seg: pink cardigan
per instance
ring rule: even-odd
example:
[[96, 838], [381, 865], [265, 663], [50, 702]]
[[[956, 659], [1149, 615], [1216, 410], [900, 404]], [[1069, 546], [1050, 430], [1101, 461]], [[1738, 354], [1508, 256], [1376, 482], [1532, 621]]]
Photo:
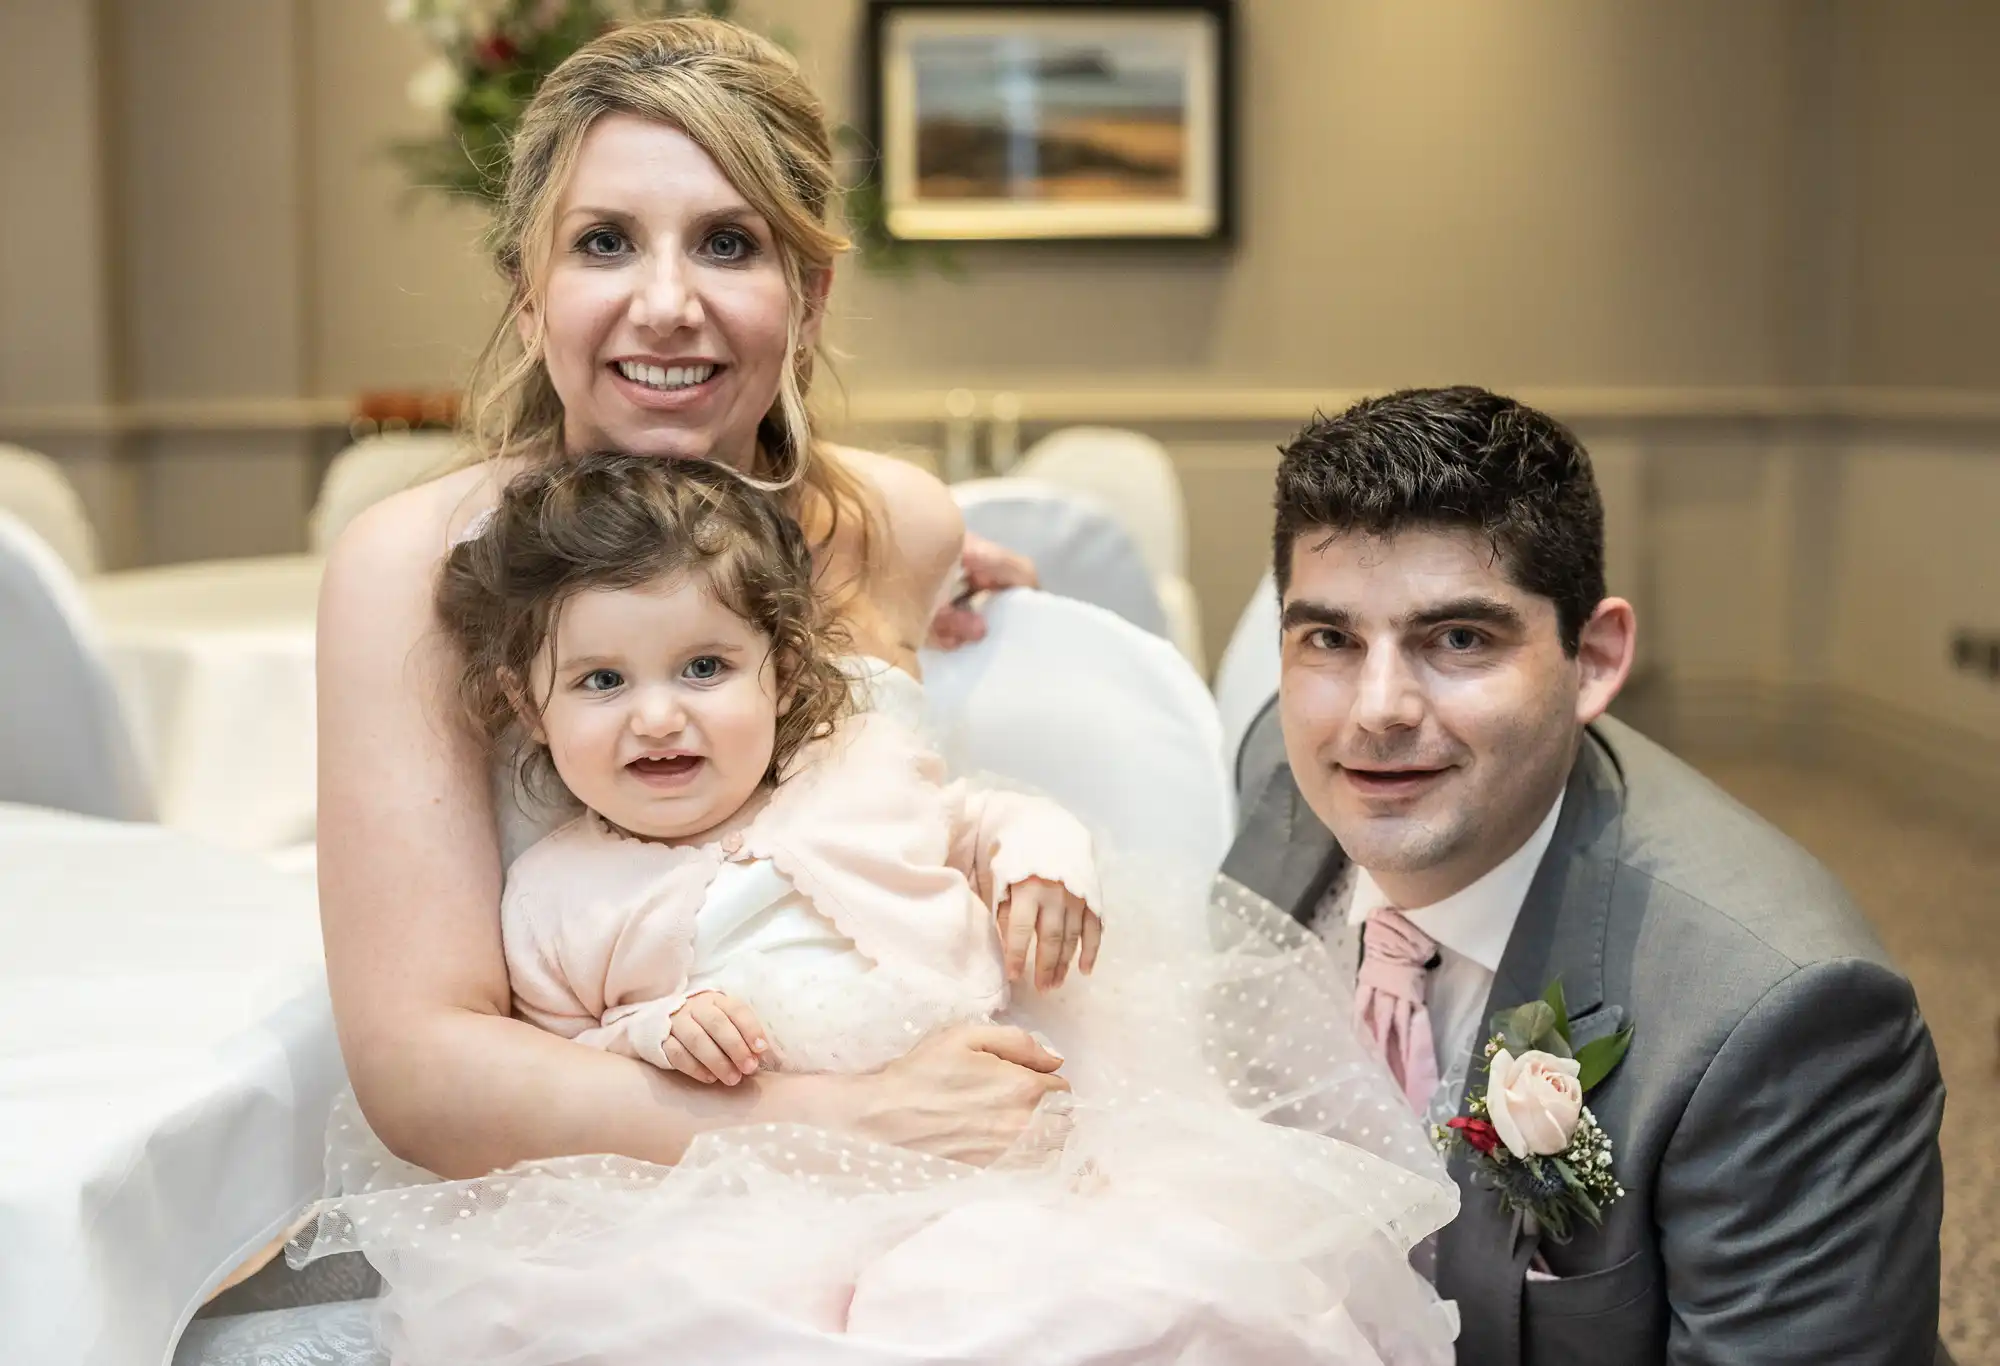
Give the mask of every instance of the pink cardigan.
[[1071, 814], [1043, 798], [946, 781], [943, 762], [903, 725], [878, 713], [861, 713], [803, 752], [793, 772], [748, 821], [730, 822], [702, 845], [667, 845], [625, 836], [587, 812], [530, 847], [510, 866], [502, 907], [503, 937], [517, 1016], [565, 1037], [660, 1064], [669, 1018], [686, 1001], [698, 913], [722, 862], [769, 859], [802, 895], [867, 957], [924, 996], [963, 1003], [965, 1017], [988, 1015], [1005, 1005], [1007, 990], [993, 914], [1008, 888], [1032, 876], [1059, 883], [1102, 914], [1089, 834]]

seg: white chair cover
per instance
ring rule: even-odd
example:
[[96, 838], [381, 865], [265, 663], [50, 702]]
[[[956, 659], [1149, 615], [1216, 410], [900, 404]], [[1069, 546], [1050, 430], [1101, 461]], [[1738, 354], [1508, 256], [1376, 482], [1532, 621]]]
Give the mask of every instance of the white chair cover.
[[149, 785], [75, 579], [55, 551], [18, 518], [0, 511], [0, 800], [122, 820], [148, 820], [153, 816]]
[[314, 553], [325, 555], [346, 525], [370, 506], [438, 474], [453, 462], [462, 447], [459, 436], [449, 432], [403, 432], [366, 437], [342, 450], [329, 466], [309, 520], [309, 545]]
[[0, 510], [14, 515], [52, 548], [73, 575], [82, 578], [96, 574], [99, 565], [95, 534], [79, 496], [58, 465], [45, 455], [21, 447], [0, 443]]
[[1045, 793], [1071, 809], [1120, 855], [1157, 857], [1204, 876], [1218, 868], [1233, 834], [1233, 800], [1221, 758], [1220, 729], [1212, 700], [1200, 679], [1172, 647], [1102, 609], [1052, 594], [1017, 589], [996, 595], [987, 608], [988, 635], [976, 645], [952, 652], [923, 652], [928, 719], [955, 772], [990, 773]]
[[1162, 445], [1151, 437], [1125, 429], [1081, 426], [1055, 430], [1032, 445], [1011, 473], [1089, 495], [1118, 518], [1133, 536], [1145, 558], [1168, 621], [1167, 634], [1198, 669], [1206, 669], [1202, 623], [1198, 602], [1188, 578], [1188, 540], [1185, 498], [1171, 459]]
[[1186, 576], [1188, 555], [1185, 504], [1181, 487], [1166, 449], [1152, 437], [1122, 429], [1080, 426], [1055, 430], [1032, 445], [1010, 474], [1085, 493], [1113, 512], [1134, 537], [1153, 574]]
[[1016, 477], [965, 481], [951, 487], [964, 514], [968, 530], [1033, 559], [1044, 591], [1100, 606], [1154, 635], [1169, 636], [1167, 617], [1149, 569], [1134, 539], [1119, 520], [1091, 496]]
[[1215, 674], [1214, 693], [1222, 727], [1224, 759], [1234, 773], [1244, 738], [1264, 707], [1277, 694], [1280, 670], [1279, 620], [1280, 610], [1273, 575], [1268, 571], [1260, 580], [1233, 631]]

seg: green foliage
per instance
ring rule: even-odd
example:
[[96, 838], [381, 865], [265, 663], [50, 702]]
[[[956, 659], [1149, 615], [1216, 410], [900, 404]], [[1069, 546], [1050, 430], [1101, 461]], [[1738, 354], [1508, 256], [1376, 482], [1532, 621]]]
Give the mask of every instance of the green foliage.
[[1622, 1060], [1629, 1046], [1634, 1030], [1629, 1026], [1617, 1033], [1584, 1045], [1575, 1055], [1579, 1065], [1579, 1083], [1585, 1094], [1595, 1088]]

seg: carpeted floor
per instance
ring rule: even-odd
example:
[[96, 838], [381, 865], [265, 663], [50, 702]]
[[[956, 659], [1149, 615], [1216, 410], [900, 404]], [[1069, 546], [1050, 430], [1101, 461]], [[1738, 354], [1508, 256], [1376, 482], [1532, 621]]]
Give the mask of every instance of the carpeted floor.
[[1857, 783], [1811, 769], [1692, 754], [1709, 776], [1806, 846], [1838, 873], [1868, 913], [1889, 950], [1913, 981], [1937, 1045], [1948, 1092], [1942, 1143], [1947, 1180], [1943, 1241], [1943, 1335], [1960, 1366], [2000, 1366], [2000, 843], [1929, 820], [1920, 813], [1886, 802]]

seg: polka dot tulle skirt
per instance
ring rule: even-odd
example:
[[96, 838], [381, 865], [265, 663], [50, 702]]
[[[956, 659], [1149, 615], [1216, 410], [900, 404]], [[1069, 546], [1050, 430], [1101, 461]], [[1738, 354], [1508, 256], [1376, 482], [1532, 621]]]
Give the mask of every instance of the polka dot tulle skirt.
[[1459, 1198], [1418, 1121], [1351, 1031], [1351, 999], [1320, 942], [1269, 903], [1226, 881], [1205, 892], [1168, 886], [1156, 872], [1128, 870], [1115, 886], [1099, 970], [1048, 996], [1017, 1002], [1008, 1018], [1043, 1033], [1063, 1055], [1073, 1091], [1048, 1101], [1005, 1159], [982, 1169], [803, 1125], [761, 1125], [705, 1134], [673, 1168], [602, 1155], [528, 1163], [472, 1181], [439, 1182], [383, 1152], [349, 1100], [335, 1116], [329, 1162], [334, 1192], [290, 1244], [293, 1261], [359, 1249], [385, 1277], [378, 1333], [394, 1361], [412, 1366], [554, 1366], [558, 1363], [1034, 1363], [1143, 1362], [1448, 1366], [1456, 1316], [1410, 1267], [1409, 1251], [1454, 1216]]

